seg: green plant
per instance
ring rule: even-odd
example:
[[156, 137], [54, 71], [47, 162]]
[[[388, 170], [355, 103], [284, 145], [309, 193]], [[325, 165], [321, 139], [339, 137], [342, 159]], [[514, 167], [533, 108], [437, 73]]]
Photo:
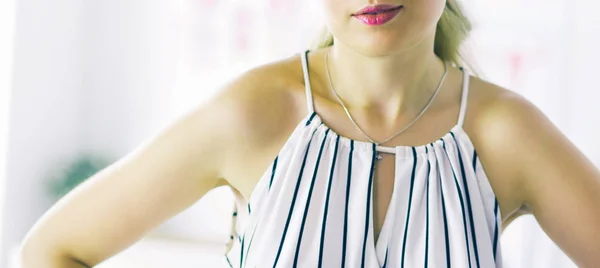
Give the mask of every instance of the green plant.
[[109, 165], [109, 162], [103, 158], [86, 154], [77, 157], [62, 170], [50, 181], [48, 186], [50, 194], [53, 198], [59, 199], [81, 183], [96, 173]]

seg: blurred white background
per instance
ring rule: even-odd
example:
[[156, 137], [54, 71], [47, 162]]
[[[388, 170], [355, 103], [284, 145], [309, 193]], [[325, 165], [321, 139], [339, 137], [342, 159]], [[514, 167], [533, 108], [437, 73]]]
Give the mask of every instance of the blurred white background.
[[[297, 0], [177, 0], [173, 1], [143, 0], [1, 0], [0, 8], [0, 267], [7, 267], [28, 228], [55, 202], [49, 183], [87, 154], [111, 162], [123, 156], [174, 118], [203, 101], [231, 77], [253, 66], [291, 55], [308, 46], [320, 26], [318, 0], [303, 1]], [[600, 2], [589, 0], [462, 0], [476, 27], [466, 47], [484, 78], [521, 93], [542, 109], [561, 130], [596, 164], [600, 166], [600, 108], [597, 104], [600, 94], [596, 72], [600, 57], [599, 15]], [[195, 205], [162, 225], [149, 236], [100, 267], [226, 267], [219, 258], [228, 238], [233, 198], [226, 187], [213, 190]], [[542, 267], [546, 268], [575, 267], [541, 230], [532, 216], [524, 216], [512, 223], [501, 236], [505, 267]]]

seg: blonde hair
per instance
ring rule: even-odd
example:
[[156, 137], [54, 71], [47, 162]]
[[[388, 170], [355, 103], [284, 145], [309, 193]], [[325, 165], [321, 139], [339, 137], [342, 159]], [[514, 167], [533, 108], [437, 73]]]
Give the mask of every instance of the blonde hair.
[[[438, 57], [444, 61], [452, 63], [458, 66], [468, 65], [460, 50], [461, 45], [468, 36], [472, 28], [472, 24], [466, 16], [457, 0], [447, 0], [444, 11], [437, 25], [434, 46], [434, 52]], [[323, 28], [313, 44], [312, 49], [317, 49], [332, 46], [334, 42], [333, 36], [325, 26]]]

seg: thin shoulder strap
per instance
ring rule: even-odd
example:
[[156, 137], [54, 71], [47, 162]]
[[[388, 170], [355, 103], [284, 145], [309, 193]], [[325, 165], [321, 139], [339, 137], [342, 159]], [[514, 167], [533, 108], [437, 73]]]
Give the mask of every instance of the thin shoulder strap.
[[304, 50], [301, 54], [302, 65], [303, 69], [305, 88], [306, 93], [307, 109], [309, 114], [313, 114], [314, 112], [314, 107], [312, 93], [309, 76], [308, 65], [307, 54], [308, 54], [310, 50]]
[[457, 125], [461, 126], [462, 128], [465, 119], [468, 100], [469, 84], [470, 80], [470, 76], [466, 70], [462, 67], [460, 67], [460, 69], [463, 73], [463, 77], [462, 96], [460, 105], [460, 109], [458, 121]]

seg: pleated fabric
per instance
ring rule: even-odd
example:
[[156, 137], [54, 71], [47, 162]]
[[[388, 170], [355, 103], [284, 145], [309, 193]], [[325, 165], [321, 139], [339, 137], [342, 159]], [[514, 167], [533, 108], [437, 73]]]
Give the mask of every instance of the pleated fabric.
[[[470, 139], [462, 127], [463, 111], [457, 123], [445, 136], [429, 144], [418, 146], [396, 146], [394, 187], [389, 207], [377, 243], [374, 238], [373, 219], [373, 172], [376, 149], [375, 144], [341, 136], [324, 124], [312, 106], [312, 98], [309, 97], [309, 114], [299, 123], [257, 184], [244, 208], [239, 211], [234, 233], [233, 245], [224, 257], [225, 266], [234, 267], [367, 267], [371, 268], [394, 267], [502, 267], [501, 252], [499, 242], [501, 217], [497, 200]], [[305, 58], [303, 60], [308, 97], [311, 91]], [[468, 82], [465, 74], [462, 106], [466, 105]], [[301, 56], [306, 57], [307, 50]]]

